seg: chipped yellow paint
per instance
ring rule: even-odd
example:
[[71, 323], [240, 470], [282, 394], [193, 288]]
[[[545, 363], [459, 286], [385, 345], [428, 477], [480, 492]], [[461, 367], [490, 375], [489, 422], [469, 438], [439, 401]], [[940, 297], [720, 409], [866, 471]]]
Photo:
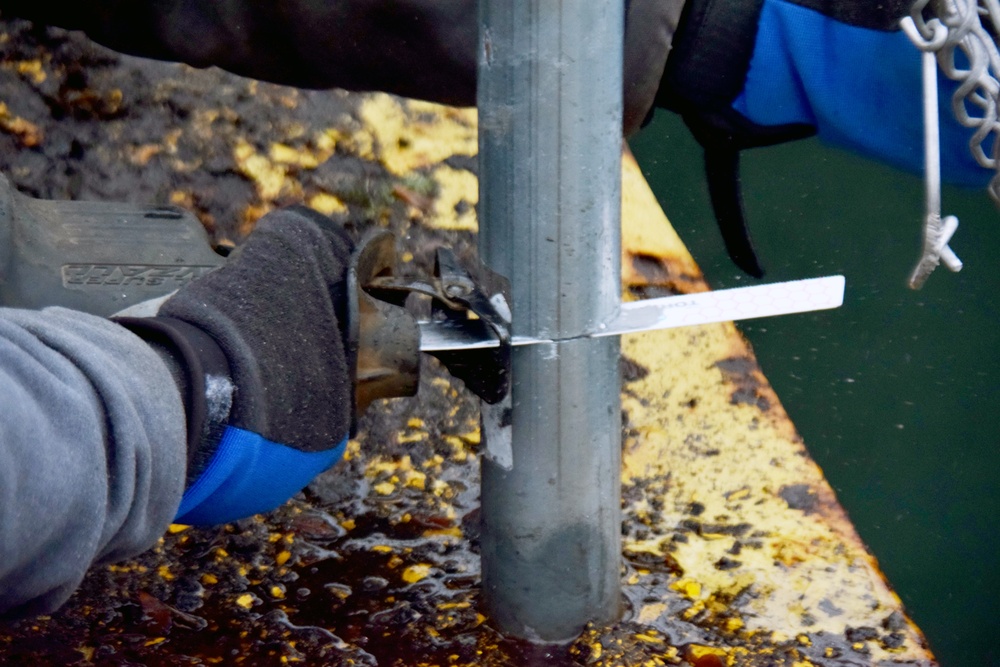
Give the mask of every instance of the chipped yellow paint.
[[700, 598], [702, 592], [701, 585], [699, 582], [688, 579], [682, 579], [671, 584], [672, 589], [680, 593], [690, 600], [696, 600]]
[[43, 139], [43, 134], [41, 129], [35, 124], [23, 118], [13, 114], [5, 103], [0, 100], [0, 131], [14, 135], [24, 147], [33, 147], [39, 145]]
[[434, 479], [431, 486], [431, 490], [435, 496], [444, 497], [451, 495], [451, 488], [445, 480], [438, 479]]
[[233, 149], [233, 157], [240, 171], [254, 183], [259, 198], [266, 201], [275, 199], [287, 191], [289, 182], [286, 178], [288, 171], [287, 165], [277, 164], [260, 153], [246, 140], [240, 139]]
[[687, 654], [689, 659], [700, 660], [708, 656], [714, 656], [724, 658], [728, 655], [728, 650], [714, 647], [699, 645], [692, 645], [688, 650]]
[[595, 642], [590, 645], [591, 653], [591, 659], [596, 660], [600, 659], [603, 653], [603, 648], [601, 644]]
[[444, 438], [445, 443], [449, 445], [452, 449], [452, 453], [450, 458], [454, 461], [459, 462], [465, 461], [468, 457], [469, 453], [466, 446], [467, 440], [457, 436], [446, 435]]
[[474, 156], [477, 150], [477, 114], [475, 109], [458, 109], [415, 100], [405, 100], [382, 94], [374, 94], [365, 97], [358, 114], [367, 132], [370, 132], [378, 150], [377, 158], [391, 173], [401, 176], [418, 169], [434, 166], [453, 156]]
[[463, 538], [463, 532], [461, 528], [457, 526], [452, 526], [452, 527], [437, 529], [430, 529], [426, 530], [422, 533], [422, 537], [427, 538], [439, 537], [458, 538]]
[[175, 190], [170, 193], [169, 199], [171, 204], [191, 209], [194, 208], [194, 199], [191, 193], [181, 190]]
[[326, 215], [331, 216], [340, 213], [346, 213], [349, 209], [340, 198], [328, 193], [317, 193], [310, 198], [307, 202], [308, 206]]
[[348, 132], [336, 127], [326, 129], [325, 135], [338, 149], [366, 160], [375, 161], [375, 137], [369, 129], [365, 129], [355, 132]]
[[442, 602], [436, 605], [436, 608], [441, 611], [456, 609], [465, 609], [470, 607], [471, 603], [467, 601], [463, 601], [459, 602]]
[[421, 465], [422, 468], [429, 469], [436, 469], [441, 467], [444, 462], [444, 458], [438, 454], [434, 454], [433, 456], [424, 461]]
[[36, 85], [44, 83], [48, 76], [40, 59], [32, 59], [34, 60], [20, 61], [15, 64], [15, 69], [19, 74], [28, 78]]
[[163, 151], [163, 146], [155, 143], [146, 143], [144, 144], [131, 146], [126, 149], [126, 156], [130, 163], [139, 166], [145, 166], [154, 157]]
[[315, 153], [309, 152], [278, 142], [273, 142], [269, 149], [269, 157], [272, 162], [294, 166], [306, 169], [315, 169], [325, 158]]
[[745, 624], [742, 619], [733, 617], [734, 618], [729, 618], [724, 621], [724, 629], [728, 632], [733, 633], [743, 628]]
[[361, 452], [361, 447], [360, 442], [356, 439], [350, 439], [344, 453], [344, 460], [349, 461], [358, 458]]
[[404, 444], [418, 442], [426, 439], [428, 434], [424, 432], [417, 432], [415, 433], [403, 433], [397, 436], [397, 443]]
[[411, 470], [405, 473], [403, 480], [404, 484], [408, 487], [422, 490], [426, 488], [426, 483], [427, 475], [421, 471]]
[[[651, 528], [641, 539], [625, 538], [625, 552], [668, 556], [684, 574], [668, 587], [692, 603], [680, 616], [690, 618], [717, 617], [722, 630], [737, 637], [769, 636], [772, 643], [794, 636], [809, 638], [819, 632], [843, 636], [849, 627], [880, 627], [901, 605], [860, 540], [754, 360], [751, 349], [731, 323], [624, 336], [622, 354], [644, 368], [643, 377], [629, 382], [622, 398], [630, 427], [623, 441], [622, 483], [655, 490], [662, 512], [651, 511], [649, 494], [625, 510]], [[654, 258], [665, 266], [661, 276], [686, 274], [686, 290], [700, 291], [700, 273], [649, 192], [634, 161], [628, 155], [623, 162], [623, 251], [626, 258]], [[871, 663], [891, 659], [929, 660], [918, 629], [907, 621], [903, 648], [890, 651], [872, 640], [857, 648], [870, 652]], [[628, 260], [624, 272], [628, 285], [650, 284], [649, 271], [636, 271]], [[652, 603], [641, 609], [636, 622], [655, 622]], [[718, 648], [700, 647], [696, 651], [723, 657]], [[687, 525], [683, 540], [671, 540], [680, 525]], [[738, 607], [728, 604], [740, 595]]]
[[478, 204], [478, 180], [472, 172], [447, 166], [439, 166], [431, 172], [438, 185], [438, 192], [434, 200], [431, 218], [426, 222], [428, 226], [439, 229], [448, 230], [478, 232], [478, 223], [474, 207]]
[[249, 609], [252, 607], [254, 600], [253, 595], [246, 593], [237, 597], [235, 601], [236, 605], [241, 607], [245, 609]]
[[189, 529], [190, 527], [189, 525], [179, 524], [171, 524], [168, 528], [168, 532], [173, 534], [179, 533]]
[[332, 156], [336, 150], [338, 139], [340, 135], [339, 131], [334, 128], [330, 128], [313, 134], [313, 142], [317, 150], [328, 156]]
[[389, 459], [382, 457], [375, 457], [367, 464], [365, 472], [366, 476], [373, 477], [386, 473], [395, 474], [404, 471], [413, 470], [412, 461], [411, 456], [405, 455], [397, 459]]
[[412, 179], [419, 173], [428, 173], [435, 189], [430, 195], [430, 210], [426, 210], [422, 223], [429, 227], [446, 230], [475, 232], [479, 229], [474, 208], [478, 202], [478, 180], [471, 171], [446, 164], [445, 160], [454, 156], [474, 157], [477, 150], [477, 115], [474, 109], [457, 109], [418, 101], [402, 99], [380, 94], [365, 97], [358, 112], [363, 128], [347, 137], [341, 134], [337, 141], [348, 142], [347, 148], [359, 156], [377, 160], [391, 173], [401, 178]]
[[641, 608], [635, 622], [641, 624], [649, 624], [658, 619], [667, 609], [667, 604], [660, 602], [645, 605]]
[[415, 564], [408, 567], [402, 572], [401, 578], [406, 582], [411, 584], [416, 583], [426, 578], [430, 574], [431, 566], [428, 564], [423, 563], [419, 564]]
[[378, 495], [388, 496], [395, 492], [396, 488], [396, 484], [392, 481], [385, 481], [373, 485], [372, 488]]
[[625, 260], [623, 264], [623, 283], [627, 285], [643, 284], [643, 279], [634, 269], [630, 260], [633, 255], [640, 255], [661, 258], [669, 258], [671, 265], [690, 275], [701, 276], [701, 271], [662, 212], [658, 202], [633, 158], [627, 154], [622, 162], [622, 229], [621, 244]]

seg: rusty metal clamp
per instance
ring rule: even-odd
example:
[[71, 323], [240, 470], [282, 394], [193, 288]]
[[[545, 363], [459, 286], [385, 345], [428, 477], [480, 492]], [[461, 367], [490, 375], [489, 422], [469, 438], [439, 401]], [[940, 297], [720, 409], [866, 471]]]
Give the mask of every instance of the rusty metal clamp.
[[379, 398], [411, 396], [417, 393], [420, 366], [419, 351], [420, 332], [418, 323], [402, 306], [402, 301], [395, 303], [376, 298], [367, 293], [366, 288], [375, 278], [391, 276], [396, 263], [395, 242], [393, 236], [386, 231], [367, 235], [354, 251], [347, 277], [348, 316], [347, 359], [354, 388], [354, 407], [351, 432], [352, 438], [356, 433], [358, 419], [372, 402]]
[[482, 349], [430, 352], [443, 363], [452, 375], [462, 380], [471, 391], [489, 404], [499, 403], [508, 393], [510, 386], [511, 352], [511, 318], [509, 281], [479, 262], [474, 275], [465, 268], [449, 248], [441, 248], [437, 251], [435, 273], [439, 293], [433, 302], [433, 317], [454, 322], [468, 329], [474, 328], [487, 329], [499, 340], [499, 347]]
[[482, 349], [435, 351], [429, 353], [440, 359], [452, 375], [462, 380], [471, 391], [488, 403], [500, 402], [510, 389], [510, 331], [509, 282], [480, 263], [474, 274], [465, 268], [449, 248], [440, 248], [437, 252], [434, 276], [431, 281], [400, 281], [393, 273], [396, 263], [395, 240], [390, 232], [382, 230], [367, 234], [354, 250], [347, 278], [348, 295], [347, 359], [355, 388], [352, 437], [356, 431], [358, 419], [375, 399], [416, 395], [419, 382], [421, 341], [420, 324], [404, 305], [411, 294], [424, 294], [432, 299], [432, 319], [454, 323], [466, 329], [487, 328], [501, 342], [498, 347]]

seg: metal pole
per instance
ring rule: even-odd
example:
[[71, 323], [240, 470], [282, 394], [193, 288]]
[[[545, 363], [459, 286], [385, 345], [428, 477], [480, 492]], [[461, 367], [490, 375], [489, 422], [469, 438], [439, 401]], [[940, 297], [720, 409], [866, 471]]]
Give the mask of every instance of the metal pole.
[[620, 390], [618, 338], [584, 339], [579, 336], [600, 329], [620, 308], [620, 170], [621, 148], [623, 8], [622, 0], [481, 0], [479, 70], [480, 254], [492, 269], [512, 279], [513, 334], [552, 339], [551, 344], [520, 347], [513, 350], [511, 403], [497, 407], [483, 406], [485, 449], [482, 477], [482, 562], [484, 603], [500, 629], [509, 634], [548, 643], [573, 639], [587, 622], [608, 623], [617, 619], [620, 605]]

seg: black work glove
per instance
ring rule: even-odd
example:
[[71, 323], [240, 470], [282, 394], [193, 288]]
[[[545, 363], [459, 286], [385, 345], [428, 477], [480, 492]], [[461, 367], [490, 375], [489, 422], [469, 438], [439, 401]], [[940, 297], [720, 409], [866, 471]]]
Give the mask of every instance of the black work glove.
[[325, 216], [300, 206], [267, 214], [224, 266], [184, 287], [162, 304], [154, 318], [121, 318], [117, 320], [173, 358], [187, 409], [189, 460], [188, 485], [176, 519], [180, 523], [208, 524], [225, 522], [275, 508], [342, 457], [351, 420], [352, 388], [345, 354], [346, 308], [345, 276], [353, 245], [345, 231]]

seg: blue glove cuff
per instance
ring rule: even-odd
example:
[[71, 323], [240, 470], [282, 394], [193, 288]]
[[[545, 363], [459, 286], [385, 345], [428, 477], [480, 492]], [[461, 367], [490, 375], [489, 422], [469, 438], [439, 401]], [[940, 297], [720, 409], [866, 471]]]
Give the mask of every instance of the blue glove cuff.
[[195, 525], [209, 525], [225, 523], [274, 509], [303, 488], [318, 474], [328, 469], [341, 459], [346, 448], [347, 438], [333, 449], [314, 452], [306, 452], [270, 441], [253, 432], [230, 426], [225, 430], [214, 454], [206, 469], [185, 492], [174, 522]]

